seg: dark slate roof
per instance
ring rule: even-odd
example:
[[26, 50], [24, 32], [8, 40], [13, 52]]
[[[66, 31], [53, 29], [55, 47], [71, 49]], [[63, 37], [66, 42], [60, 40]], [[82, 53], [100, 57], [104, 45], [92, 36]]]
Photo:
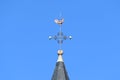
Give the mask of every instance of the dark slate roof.
[[56, 65], [52, 78], [52, 80], [69, 80], [69, 78], [67, 74], [67, 72], [65, 68], [64, 62], [60, 61], [56, 63]]

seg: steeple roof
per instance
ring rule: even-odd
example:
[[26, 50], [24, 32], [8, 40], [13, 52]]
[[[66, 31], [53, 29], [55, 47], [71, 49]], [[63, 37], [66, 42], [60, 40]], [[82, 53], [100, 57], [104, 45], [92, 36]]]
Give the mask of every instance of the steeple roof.
[[[62, 58], [63, 51], [62, 50], [58, 50], [58, 59], [56, 63], [56, 65], [52, 78], [52, 80], [69, 80], [69, 78], [66, 70], [65, 65]], [[60, 54], [60, 52], [61, 52], [61, 53]]]

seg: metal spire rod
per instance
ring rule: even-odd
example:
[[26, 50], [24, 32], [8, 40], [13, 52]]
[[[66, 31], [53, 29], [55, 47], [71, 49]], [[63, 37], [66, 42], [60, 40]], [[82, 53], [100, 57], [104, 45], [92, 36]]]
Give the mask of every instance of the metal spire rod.
[[[62, 33], [62, 23], [60, 26], [60, 33]], [[62, 44], [59, 44], [59, 49], [62, 49]], [[61, 35], [60, 36], [61, 38]]]
[[54, 22], [59, 25], [60, 29], [58, 33], [56, 34], [58, 35], [53, 36], [49, 36], [49, 40], [54, 39], [55, 41], [56, 39], [59, 45], [59, 49], [61, 50], [62, 48], [62, 44], [64, 40], [69, 39], [71, 40], [72, 38], [72, 36], [65, 36], [62, 31], [62, 24], [64, 23], [64, 19], [63, 18], [61, 19], [55, 19]]

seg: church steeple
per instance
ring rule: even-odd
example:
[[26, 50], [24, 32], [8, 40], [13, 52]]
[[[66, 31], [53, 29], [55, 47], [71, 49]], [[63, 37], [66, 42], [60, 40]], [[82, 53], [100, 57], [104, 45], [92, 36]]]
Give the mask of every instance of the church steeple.
[[58, 50], [58, 58], [54, 72], [52, 78], [52, 80], [69, 80], [69, 79], [65, 66], [64, 62], [62, 58], [63, 50]]
[[60, 30], [57, 35], [53, 36], [49, 36], [49, 40], [53, 39], [57, 40], [57, 41], [59, 45], [58, 55], [58, 59], [56, 63], [55, 69], [52, 77], [52, 80], [69, 80], [69, 79], [65, 66], [62, 56], [63, 55], [62, 44], [64, 40], [69, 39], [71, 40], [73, 38], [70, 36], [64, 36], [63, 32], [62, 31], [62, 25], [64, 21], [64, 19], [55, 19], [55, 23], [56, 23], [60, 26]]

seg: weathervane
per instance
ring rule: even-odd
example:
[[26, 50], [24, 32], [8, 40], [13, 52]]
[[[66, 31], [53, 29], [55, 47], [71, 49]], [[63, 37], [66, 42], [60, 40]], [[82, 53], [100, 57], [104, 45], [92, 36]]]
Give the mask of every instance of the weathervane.
[[[62, 48], [63, 41], [67, 39], [70, 39], [71, 41], [72, 37], [73, 36], [65, 36], [62, 31], [62, 25], [64, 22], [64, 18], [60, 19], [55, 19], [54, 22], [59, 25], [60, 30], [59, 31], [57, 34], [58, 35], [53, 36], [49, 36], [49, 40], [53, 39], [57, 41], [59, 45], [59, 49], [61, 50], [58, 50], [58, 54], [59, 53], [63, 53]], [[62, 52], [61, 52], [61, 51], [62, 51]]]

